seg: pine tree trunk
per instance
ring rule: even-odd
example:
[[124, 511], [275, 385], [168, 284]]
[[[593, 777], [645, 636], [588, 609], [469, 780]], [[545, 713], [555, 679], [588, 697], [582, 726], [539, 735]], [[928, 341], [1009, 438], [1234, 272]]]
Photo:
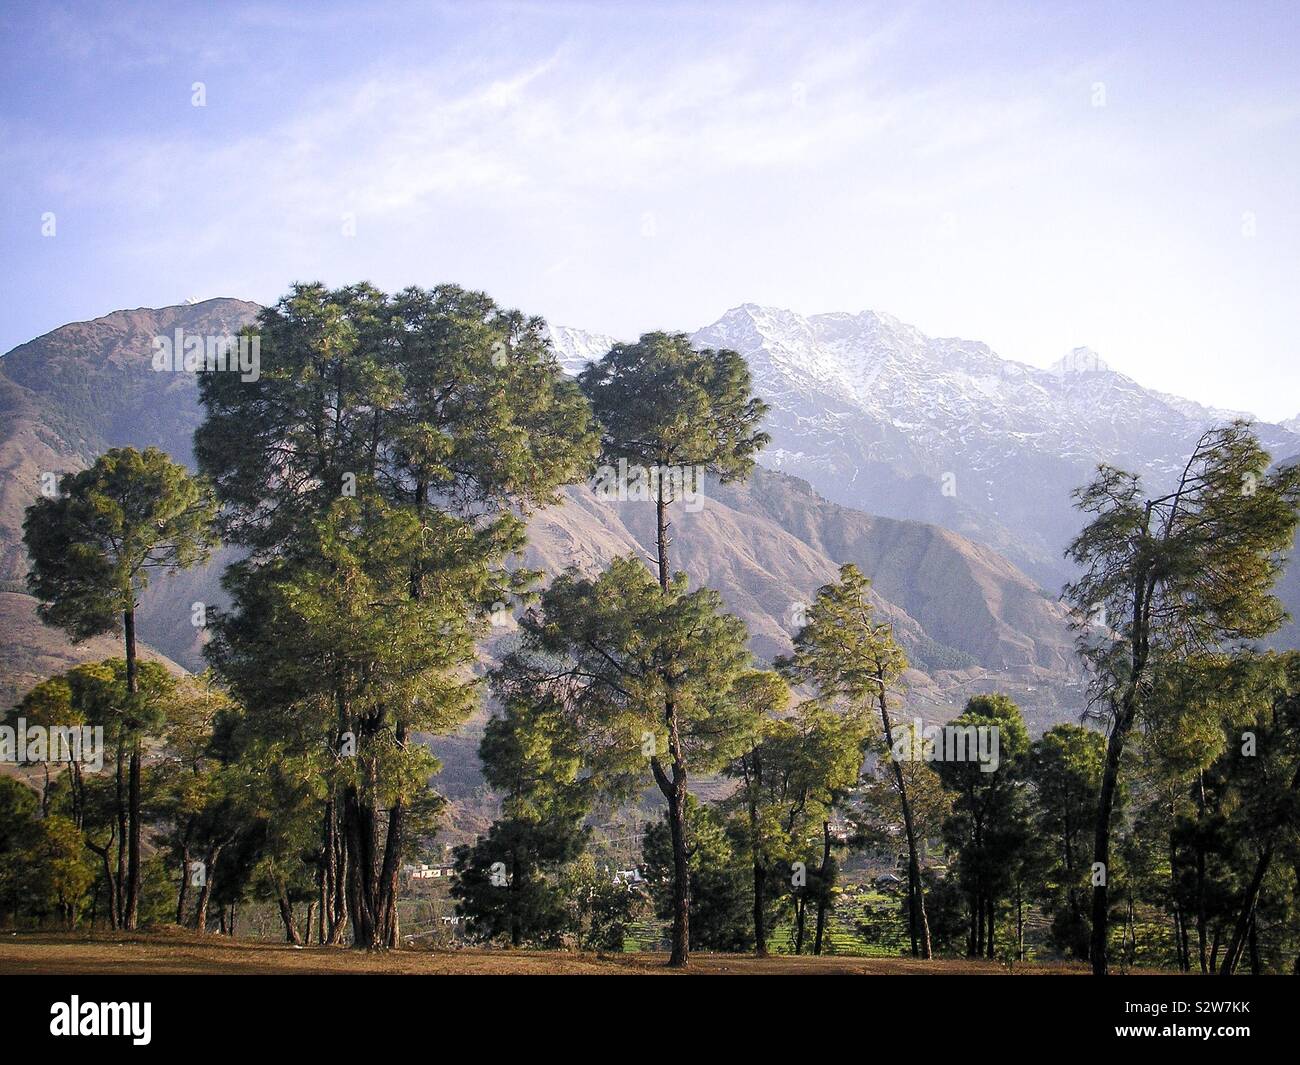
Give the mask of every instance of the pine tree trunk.
[[[110, 928], [117, 931], [120, 926], [115, 877], [111, 867], [109, 854], [113, 847], [113, 840], [111, 836], [109, 842], [102, 847], [97, 846], [86, 839], [86, 846], [101, 859], [103, 878], [107, 895], [107, 906]], [[94, 923], [92, 918], [92, 929]]]
[[127, 862], [126, 853], [129, 834], [128, 809], [126, 793], [125, 720], [119, 723], [115, 765], [115, 811], [117, 820], [115, 886], [113, 894], [113, 928], [118, 929], [123, 927], [125, 908], [124, 902], [127, 882]]
[[979, 944], [979, 937], [977, 927], [980, 921], [978, 895], [973, 892], [969, 895], [968, 905], [968, 927], [967, 936], [968, 940], [967, 949], [967, 956], [972, 958], [978, 956]]
[[190, 851], [187, 843], [183, 843], [181, 854], [181, 876], [178, 891], [175, 922], [178, 926], [183, 926], [190, 878]]
[[[141, 884], [141, 761], [142, 753], [140, 740], [137, 735], [132, 741], [128, 779], [129, 831], [127, 881], [123, 925], [128, 930], [136, 930], [138, 923], [138, 913]], [[124, 611], [124, 625], [128, 698], [133, 704], [138, 691], [135, 620], [133, 605]]]
[[[378, 944], [389, 949], [397, 949], [400, 941], [400, 924], [398, 908], [400, 888], [400, 865], [402, 852], [404, 847], [405, 805], [399, 798], [389, 809], [384, 852], [376, 888], [377, 902], [377, 934]], [[406, 725], [399, 721], [395, 727], [395, 738], [399, 747], [404, 747], [407, 739]]]
[[[382, 857], [378, 851], [380, 813], [371, 800], [364, 801], [356, 788], [350, 784], [344, 791], [344, 834], [347, 856], [348, 908], [353, 930], [353, 946], [359, 949], [390, 949], [397, 945], [400, 935], [397, 907], [397, 898], [402, 842], [404, 806], [399, 802], [389, 809], [386, 837]], [[373, 796], [378, 792], [377, 768], [372, 760], [366, 766], [366, 796]]]
[[822, 820], [823, 838], [823, 850], [821, 866], [819, 874], [819, 888], [813, 951], [814, 955], [822, 955], [824, 929], [829, 899], [829, 886], [826, 882], [830, 867], [831, 843], [829, 820]]
[[[765, 905], [766, 869], [761, 859], [761, 843], [758, 822], [757, 802], [751, 789], [747, 803], [753, 859], [753, 916], [755, 935], [755, 952], [758, 957], [765, 957], [768, 953], [765, 923]], [[761, 760], [756, 751], [753, 757], [753, 780], [749, 779], [747, 770], [746, 783], [747, 790], [761, 786]]]
[[200, 890], [196, 906], [195, 927], [200, 934], [206, 934], [207, 930], [209, 904], [215, 879], [215, 868], [224, 844], [211, 846], [206, 854], [204, 882]]
[[901, 765], [892, 755], [894, 745], [883, 675], [877, 674], [880, 685], [878, 700], [886, 746], [890, 753], [903, 815], [909, 855], [909, 933], [911, 938], [913, 955], [930, 959], [932, 955], [928, 920], [925, 909], [918, 850], [910, 802]]
[[511, 877], [508, 889], [508, 897], [510, 901], [510, 913], [509, 918], [511, 945], [515, 948], [521, 947], [523, 940], [519, 898], [524, 885], [524, 875], [517, 848], [512, 848], [511, 857]]
[[995, 906], [993, 898], [991, 896], [986, 899], [985, 903], [987, 915], [988, 928], [987, 941], [987, 957], [992, 960], [995, 956]]
[[1126, 907], [1126, 918], [1125, 937], [1127, 944], [1126, 964], [1130, 969], [1136, 960], [1136, 928], [1133, 901], [1130, 894]]
[[343, 803], [343, 832], [347, 854], [347, 900], [353, 935], [353, 946], [360, 949], [370, 949], [377, 945], [377, 925], [375, 908], [374, 883], [376, 872], [375, 845], [376, 821], [374, 808], [363, 804], [356, 789], [352, 784], [344, 788]]
[[1203, 975], [1209, 972], [1209, 961], [1207, 949], [1206, 860], [1204, 842], [1201, 834], [1206, 802], [1205, 797], [1203, 773], [1198, 773], [1197, 784], [1197, 821], [1195, 843], [1196, 863], [1197, 927], [1200, 967]]
[[302, 946], [302, 938], [297, 926], [292, 907], [285, 885], [282, 881], [277, 881], [278, 903], [281, 919], [285, 929], [286, 942], [293, 945]]
[[71, 798], [72, 802], [73, 820], [79, 830], [84, 828], [85, 803], [84, 799], [85, 789], [81, 764], [74, 760], [70, 765]]
[[[1168, 857], [1170, 873], [1169, 895], [1172, 901], [1172, 915], [1174, 927], [1176, 952], [1178, 956], [1180, 971], [1186, 972], [1190, 971], [1190, 961], [1186, 915], [1181, 904], [1177, 901], [1178, 863], [1172, 830], [1169, 835]], [[1172, 806], [1170, 811], [1172, 816], [1176, 817], [1176, 806]]]
[[1108, 894], [1110, 827], [1118, 780], [1119, 767], [1126, 739], [1136, 714], [1135, 693], [1130, 698], [1131, 705], [1122, 705], [1114, 723], [1107, 745], [1107, 750], [1098, 804], [1098, 812], [1094, 842], [1094, 863], [1100, 866], [1103, 876], [1101, 883], [1094, 883], [1092, 897], [1092, 922], [1089, 952], [1093, 975], [1106, 975], [1108, 971], [1107, 950], [1109, 908]]
[[1025, 961], [1024, 940], [1023, 899], [1023, 889], [1018, 885], [1016, 896], [1016, 927], [1017, 961], [1021, 962]]
[[[1100, 867], [1102, 878], [1093, 888], [1090, 957], [1093, 974], [1103, 976], [1108, 973], [1109, 869], [1110, 829], [1121, 761], [1127, 737], [1135, 722], [1138, 708], [1138, 686], [1146, 672], [1150, 647], [1150, 602], [1156, 586], [1156, 576], [1144, 565], [1135, 576], [1128, 676], [1117, 704], [1112, 704], [1115, 714], [1107, 744], [1094, 840], [1094, 867]], [[1149, 527], [1152, 504], [1147, 502], [1144, 529]]]
[[321, 922], [319, 940], [321, 944], [338, 945], [343, 942], [348, 925], [346, 883], [346, 854], [338, 822], [338, 805], [332, 797], [325, 805], [322, 829], [323, 841], [322, 846], [324, 867], [322, 873], [321, 900], [319, 918]]
[[1273, 858], [1273, 845], [1271, 840], [1258, 859], [1250, 881], [1247, 887], [1230, 940], [1225, 950], [1222, 965], [1219, 971], [1221, 975], [1232, 975], [1240, 959], [1247, 935], [1253, 922], [1260, 888]]
[[[662, 768], [652, 758], [652, 765], [661, 789], [668, 800], [670, 829], [674, 864], [672, 943], [669, 966], [686, 967], [689, 956], [689, 915], [690, 893], [686, 822], [687, 774], [678, 727], [678, 721], [671, 676], [665, 675], [665, 723], [668, 730], [669, 750], [672, 760], [672, 775], [670, 781], [665, 780]], [[668, 549], [667, 503], [663, 493], [663, 480], [661, 476], [656, 495], [656, 540], [658, 575], [661, 591], [667, 595], [671, 579]]]
[[669, 798], [669, 810], [670, 832], [674, 863], [672, 943], [669, 965], [675, 967], [683, 967], [687, 964], [689, 955], [689, 860], [687, 844], [686, 808], [686, 789], [684, 776], [679, 779], [675, 770]]

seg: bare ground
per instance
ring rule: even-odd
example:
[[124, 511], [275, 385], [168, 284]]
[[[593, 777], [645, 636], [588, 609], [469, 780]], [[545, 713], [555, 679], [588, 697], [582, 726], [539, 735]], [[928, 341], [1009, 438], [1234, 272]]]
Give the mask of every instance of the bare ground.
[[[341, 948], [307, 948], [180, 933], [140, 934], [108, 933], [89, 936], [47, 933], [0, 933], [0, 974], [274, 974], [581, 975], [667, 975], [681, 972], [666, 968], [666, 955], [652, 953], [603, 955], [545, 951], [462, 949], [446, 951], [402, 950], [383, 953], [364, 953]], [[1011, 974], [1011, 970], [996, 962], [963, 959], [922, 961], [906, 958], [873, 958], [776, 956], [762, 959], [744, 955], [693, 954], [686, 973], [744, 975], [852, 975]], [[1015, 966], [1015, 974], [1063, 975], [1084, 973], [1082, 966], [1024, 964]]]

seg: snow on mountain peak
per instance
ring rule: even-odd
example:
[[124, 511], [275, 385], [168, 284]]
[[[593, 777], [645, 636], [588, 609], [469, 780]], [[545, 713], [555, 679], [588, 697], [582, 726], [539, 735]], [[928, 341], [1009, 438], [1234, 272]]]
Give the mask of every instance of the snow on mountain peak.
[[567, 374], [576, 375], [582, 371], [587, 364], [600, 358], [618, 341], [609, 335], [547, 323], [547, 328], [551, 345], [561, 368]]
[[[805, 315], [783, 308], [744, 302], [690, 336], [696, 347], [737, 350], [749, 363], [755, 393], [771, 406], [765, 427], [773, 439], [759, 461], [807, 480], [828, 499], [873, 513], [941, 524], [992, 546], [1050, 587], [1072, 576], [1061, 551], [1080, 524], [1071, 502], [1071, 491], [1089, 480], [1099, 462], [1110, 462], [1143, 475], [1156, 490], [1180, 472], [1190, 449], [1205, 430], [1239, 415], [1146, 388], [1111, 367], [1091, 348], [1076, 347], [1048, 369], [1004, 359], [984, 343], [953, 337], [932, 337], [890, 315], [870, 310]], [[610, 349], [613, 337], [552, 326], [551, 341], [563, 366], [572, 373]], [[1263, 444], [1278, 457], [1295, 454], [1300, 415], [1285, 427], [1256, 424]]]
[[1050, 366], [1049, 370], [1059, 376], [1105, 372], [1112, 368], [1093, 350], [1085, 346], [1072, 348], [1073, 349]]

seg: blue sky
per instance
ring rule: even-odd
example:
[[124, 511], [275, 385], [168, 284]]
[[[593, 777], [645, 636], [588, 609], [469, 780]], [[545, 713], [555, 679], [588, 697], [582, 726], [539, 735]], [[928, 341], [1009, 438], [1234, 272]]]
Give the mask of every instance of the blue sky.
[[[1145, 384], [1275, 419], [1300, 413], [1300, 9], [1295, 4], [1097, 3], [673, 4], [581, 3], [42, 5], [5, 1], [0, 45], [0, 285], [0, 352], [70, 320], [224, 294], [270, 302], [294, 280], [371, 281], [386, 288], [453, 280], [560, 323], [629, 337], [651, 328], [694, 328], [749, 300], [802, 311], [885, 310], [931, 333], [984, 340], [1003, 355], [1044, 366], [1081, 344]], [[207, 106], [192, 106], [194, 82], [203, 82]], [[54, 212], [55, 237], [41, 235], [45, 213]]]

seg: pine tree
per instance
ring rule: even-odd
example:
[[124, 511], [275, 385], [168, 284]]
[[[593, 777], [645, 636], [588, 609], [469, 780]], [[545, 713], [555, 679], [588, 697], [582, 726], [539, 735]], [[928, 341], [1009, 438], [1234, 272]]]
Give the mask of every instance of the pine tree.
[[[744, 952], [753, 948], [752, 928], [749, 919], [748, 877], [739, 842], [723, 812], [688, 795], [686, 806], [688, 874], [690, 885], [690, 949], [730, 953]], [[642, 860], [650, 893], [657, 917], [672, 924], [675, 910], [675, 863], [672, 828], [666, 815], [647, 825], [642, 839]]]
[[12, 927], [16, 927], [22, 906], [31, 902], [30, 882], [32, 873], [30, 853], [39, 830], [40, 814], [36, 793], [25, 783], [11, 776], [0, 776], [0, 913], [6, 914]]
[[[769, 408], [751, 395], [749, 368], [741, 355], [729, 350], [694, 350], [685, 334], [647, 333], [636, 344], [617, 344], [578, 378], [601, 427], [601, 458], [607, 464], [634, 463], [655, 480], [656, 560], [659, 588], [668, 597], [675, 582], [670, 560], [669, 509], [674, 501], [673, 479], [689, 478], [696, 488], [705, 473], [729, 482], [745, 478], [753, 467], [754, 456], [770, 438], [758, 428]], [[684, 967], [689, 957], [689, 885], [685, 812], [689, 763], [682, 743], [675, 683], [676, 663], [663, 662], [663, 715], [668, 750], [651, 758], [655, 778], [668, 803], [668, 816], [673, 836], [675, 897], [671, 965]]]
[[1106, 739], [1097, 731], [1073, 724], [1060, 724], [1048, 730], [1031, 746], [1027, 772], [1035, 790], [1033, 807], [1036, 832], [1047, 850], [1043, 881], [1038, 892], [1051, 919], [1051, 934], [1057, 946], [1079, 960], [1087, 960], [1090, 934], [1087, 903], [1088, 867], [1088, 839], [1095, 825]]
[[[689, 914], [681, 911], [682, 900], [689, 897], [689, 869], [680, 862], [686, 858], [687, 833], [683, 818], [685, 765], [706, 773], [722, 769], [747, 744], [761, 709], [736, 689], [751, 668], [744, 622], [721, 611], [721, 596], [710, 588], [688, 592], [685, 575], [679, 573], [665, 591], [636, 557], [618, 558], [595, 580], [571, 570], [559, 576], [543, 594], [538, 608], [524, 616], [522, 645], [506, 659], [495, 680], [502, 697], [532, 700], [549, 696], [569, 717], [582, 740], [585, 763], [603, 791], [628, 795], [644, 777], [646, 766], [667, 802], [674, 857], [673, 963], [679, 965], [689, 947], [677, 938], [689, 925]], [[666, 769], [665, 755], [681, 770]]]
[[821, 587], [807, 613], [807, 622], [795, 636], [793, 655], [781, 664], [791, 677], [815, 685], [824, 701], [842, 701], [852, 713], [864, 715], [873, 710], [877, 714], [903, 814], [908, 850], [908, 910], [909, 938], [913, 955], [930, 958], [931, 952], [921, 875], [920, 847], [905, 775], [895, 754], [894, 723], [889, 706], [907, 666], [906, 656], [895, 641], [889, 624], [876, 621], [869, 597], [869, 582], [853, 564], [842, 565], [838, 582]]
[[262, 373], [256, 382], [217, 372], [200, 375], [206, 419], [196, 434], [196, 454], [217, 488], [226, 537], [250, 553], [224, 577], [234, 608], [214, 624], [211, 658], [267, 738], [289, 739], [305, 750], [324, 742], [335, 754], [322, 818], [323, 898], [334, 942], [348, 921], [357, 947], [391, 947], [398, 942], [396, 895], [404, 839], [436, 763], [413, 735], [456, 728], [476, 703], [478, 689], [466, 672], [490, 610], [525, 589], [534, 575], [503, 565], [524, 546], [523, 511], [556, 501], [559, 487], [586, 475], [597, 443], [586, 400], [557, 367], [540, 320], [499, 308], [485, 295], [450, 286], [385, 295], [367, 284], [336, 290], [302, 284], [260, 317]]
[[475, 937], [488, 940], [504, 934], [516, 948], [526, 942], [555, 944], [568, 925], [567, 903], [557, 881], [561, 868], [581, 854], [589, 834], [583, 823], [592, 799], [591, 779], [580, 776], [583, 758], [578, 735], [560, 708], [550, 698], [533, 701], [514, 699], [488, 723], [479, 750], [487, 783], [502, 796], [502, 815], [475, 846], [458, 848], [456, 859], [458, 878], [451, 894], [459, 900], [456, 912], [468, 918]]
[[1094, 517], [1067, 550], [1068, 557], [1082, 569], [1082, 575], [1065, 589], [1065, 598], [1075, 608], [1079, 650], [1091, 672], [1090, 707], [1107, 727], [1108, 741], [1094, 836], [1091, 961], [1094, 974], [1107, 973], [1108, 889], [1112, 814], [1125, 744], [1144, 709], [1144, 694], [1159, 674], [1192, 655], [1224, 650], [1268, 635], [1280, 625], [1285, 613], [1271, 592], [1300, 517], [1300, 465], [1267, 472], [1269, 460], [1245, 421], [1205, 432], [1193, 450], [1173, 492], [1146, 498], [1138, 476], [1103, 465], [1092, 483], [1076, 492], [1076, 508]]
[[[796, 954], [802, 951], [807, 903], [811, 901], [817, 909], [813, 951], [820, 954], [835, 876], [831, 818], [857, 782], [862, 765], [865, 729], [862, 717], [831, 712], [814, 701], [804, 701], [788, 717], [764, 718], [752, 744], [726, 769], [741, 785], [727, 802], [738, 811], [753, 875], [753, 916], [755, 949], [760, 956], [767, 953], [767, 916], [769, 887], [791, 886], [791, 866], [808, 857], [807, 844], [811, 838], [819, 842], [817, 862], [803, 861], [806, 884], [793, 890], [796, 917]], [[770, 674], [757, 673], [751, 684], [774, 689], [762, 699], [769, 711], [782, 708], [788, 695], [774, 686], [780, 682]]]
[[956, 856], [956, 874], [968, 897], [968, 955], [995, 957], [996, 922], [999, 908], [1022, 882], [1018, 875], [1030, 838], [1029, 810], [1024, 787], [1025, 761], [1030, 744], [1019, 707], [1003, 694], [972, 696], [961, 715], [949, 723], [948, 728], [997, 730], [999, 759], [990, 772], [988, 763], [966, 757], [936, 757], [934, 765], [941, 781], [954, 796], [951, 813], [944, 826], [944, 838]]
[[[27, 579], [42, 620], [65, 629], [75, 642], [116, 630], [120, 621], [125, 647], [127, 704], [137, 702], [136, 612], [140, 594], [155, 571], [179, 570], [207, 560], [214, 541], [212, 526], [215, 507], [208, 487], [158, 450], [110, 449], [87, 470], [61, 477], [56, 496], [39, 499], [27, 509], [23, 536], [33, 565]], [[122, 927], [133, 930], [137, 926], [141, 881], [141, 811], [142, 734], [137, 727], [132, 734], [122, 833], [127, 842], [127, 866], [121, 915]], [[139, 716], [124, 707], [123, 718]]]
[[[1236, 864], [1240, 888], [1232, 895], [1233, 915], [1218, 972], [1231, 976], [1248, 953], [1253, 974], [1261, 972], [1258, 929], [1268, 893], [1269, 876], [1279, 855], [1294, 874], [1300, 860], [1300, 653], [1290, 652], [1280, 658], [1269, 656], [1260, 663], [1260, 694], [1255, 715], [1230, 726], [1224, 753], [1219, 760], [1219, 771], [1233, 797], [1226, 833], [1244, 852]], [[1293, 895], [1293, 881], [1278, 894]]]
[[[1146, 751], [1185, 788], [1187, 798], [1174, 818], [1169, 837], [1178, 907], [1194, 916], [1201, 972], [1233, 973], [1248, 956], [1252, 973], [1260, 972], [1269, 954], [1269, 935], [1259, 935], [1293, 895], [1293, 875], [1300, 852], [1300, 655], [1238, 653], [1191, 660], [1169, 695], [1190, 700], [1196, 691], [1205, 707], [1193, 707], [1194, 718], [1216, 734], [1201, 740], [1195, 761], [1178, 757], [1188, 744], [1147, 736]], [[1280, 886], [1272, 875], [1279, 858], [1286, 871]]]

